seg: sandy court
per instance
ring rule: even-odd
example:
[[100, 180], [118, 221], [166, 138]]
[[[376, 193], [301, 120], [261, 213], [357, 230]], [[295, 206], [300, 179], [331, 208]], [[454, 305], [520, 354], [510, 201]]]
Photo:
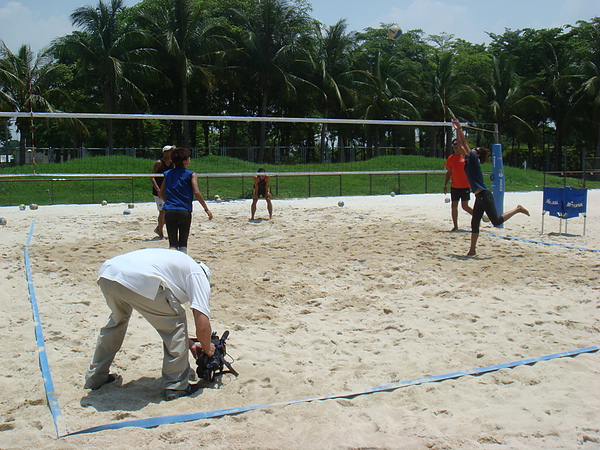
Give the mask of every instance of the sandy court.
[[[581, 217], [568, 221], [568, 234], [559, 234], [559, 219], [546, 216], [542, 235], [542, 192], [505, 194], [506, 209], [521, 203], [531, 211], [531, 218], [518, 214], [499, 230], [483, 224], [476, 258], [465, 258], [469, 243], [469, 215], [459, 212], [460, 231], [451, 233], [450, 209], [441, 194], [360, 197], [335, 198], [274, 200], [274, 220], [267, 220], [266, 203], [260, 199], [255, 222], [249, 221], [250, 201], [208, 202], [215, 218], [211, 223], [197, 206], [189, 246], [190, 257], [204, 260], [212, 270], [211, 321], [215, 332], [231, 331], [228, 347], [240, 376], [224, 375], [220, 383], [208, 385], [192, 397], [165, 403], [160, 385], [162, 345], [155, 330], [134, 312], [125, 342], [112, 367], [124, 381], [92, 392], [83, 388], [84, 374], [95, 346], [98, 330], [108, 318], [108, 309], [94, 279], [104, 260], [138, 248], [167, 247], [167, 241], [153, 238], [157, 212], [154, 203], [139, 203], [125, 216], [126, 204], [42, 206], [36, 211], [7, 207], [0, 209], [8, 224], [0, 228], [2, 259], [0, 333], [1, 357], [0, 448], [208, 447], [213, 448], [499, 448], [597, 448], [600, 444], [600, 351], [495, 372], [356, 397], [263, 408], [242, 414], [146, 428], [125, 428], [57, 439], [39, 367], [23, 250], [35, 219], [28, 249], [32, 276], [55, 390], [62, 414], [58, 419], [60, 435], [114, 422], [272, 403], [317, 396], [348, 393], [406, 380], [493, 365], [599, 345], [600, 253], [585, 249], [600, 249], [600, 190], [589, 191], [586, 235]], [[511, 236], [517, 240], [493, 237], [489, 233]], [[541, 241], [560, 245], [544, 245], [526, 240]]]

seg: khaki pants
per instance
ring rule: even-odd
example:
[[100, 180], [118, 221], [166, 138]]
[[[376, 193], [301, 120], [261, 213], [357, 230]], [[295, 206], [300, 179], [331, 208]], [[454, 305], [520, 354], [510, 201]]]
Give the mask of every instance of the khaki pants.
[[181, 304], [174, 296], [170, 290], [161, 288], [155, 299], [151, 300], [136, 293], [116, 282], [100, 278], [98, 283], [104, 295], [111, 314], [106, 324], [100, 331], [95, 352], [86, 375], [85, 388], [96, 389], [106, 382], [110, 368], [115, 356], [122, 344], [126, 333], [129, 320], [133, 309], [137, 311], [156, 329], [163, 341], [163, 348], [164, 352], [162, 374], [162, 388], [182, 390], [188, 388], [188, 382], [191, 372], [188, 356], [189, 347], [186, 314]]

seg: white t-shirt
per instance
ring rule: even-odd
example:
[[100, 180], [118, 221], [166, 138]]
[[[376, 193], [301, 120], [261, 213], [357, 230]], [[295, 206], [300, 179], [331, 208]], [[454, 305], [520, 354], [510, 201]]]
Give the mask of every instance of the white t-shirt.
[[98, 275], [98, 279], [105, 278], [116, 282], [144, 297], [154, 300], [160, 287], [168, 288], [181, 303], [190, 302], [190, 307], [210, 317], [209, 299], [210, 295], [210, 271], [206, 265], [195, 261], [185, 253], [170, 249], [142, 249], [114, 257], [103, 264]]

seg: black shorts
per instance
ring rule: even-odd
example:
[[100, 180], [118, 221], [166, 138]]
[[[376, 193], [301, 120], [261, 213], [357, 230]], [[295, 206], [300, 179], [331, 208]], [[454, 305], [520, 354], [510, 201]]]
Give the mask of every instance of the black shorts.
[[451, 187], [451, 200], [454, 201], [467, 201], [467, 203], [470, 199], [470, 188], [457, 188]]

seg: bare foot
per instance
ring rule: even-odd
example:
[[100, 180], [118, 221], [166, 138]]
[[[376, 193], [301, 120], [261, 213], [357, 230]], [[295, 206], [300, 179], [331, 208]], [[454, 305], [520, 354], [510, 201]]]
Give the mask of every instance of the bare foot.
[[450, 231], [452, 232], [457, 231], [458, 231], [458, 227], [453, 227]]
[[158, 227], [157, 226], [154, 230], [155, 234], [157, 234], [159, 238], [163, 239], [164, 237], [164, 235], [161, 230], [160, 231]]
[[476, 256], [476, 252], [474, 251], [469, 251], [466, 256], [474, 257]]
[[528, 216], [530, 216], [530, 214], [528, 210], [521, 205], [518, 205], [517, 207], [518, 211]]

